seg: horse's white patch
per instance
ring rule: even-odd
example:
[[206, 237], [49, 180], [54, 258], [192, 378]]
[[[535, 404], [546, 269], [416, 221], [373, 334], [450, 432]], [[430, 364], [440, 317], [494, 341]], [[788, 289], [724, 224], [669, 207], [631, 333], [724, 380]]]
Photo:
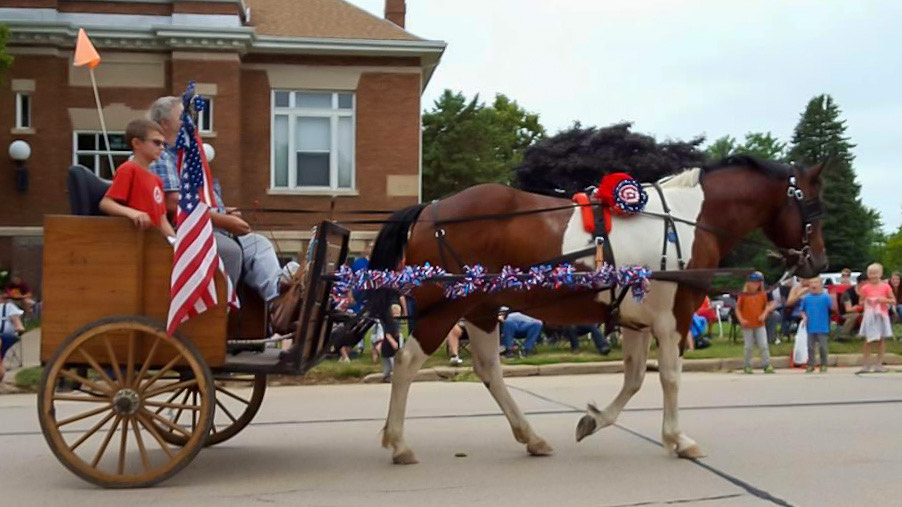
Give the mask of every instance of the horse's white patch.
[[[663, 219], [645, 215], [623, 217], [615, 215], [612, 220], [612, 229], [609, 236], [616, 264], [620, 266], [629, 265], [645, 266], [653, 270], [660, 270], [665, 231]], [[694, 222], [698, 219], [704, 198], [702, 187], [699, 183], [700, 170], [694, 169], [660, 181], [666, 201], [674, 217]], [[649, 293], [644, 302], [638, 303], [628, 296], [621, 306], [621, 315], [624, 320], [649, 325], [656, 319], [673, 319], [672, 310], [677, 284], [670, 282], [652, 282]], [[583, 229], [581, 213], [577, 207], [573, 212], [564, 234], [562, 248], [564, 254], [586, 248], [594, 244], [592, 236]], [[676, 225], [684, 263], [689, 263], [695, 235], [695, 227], [678, 221]], [[649, 198], [645, 210], [663, 214], [663, 207], [657, 191], [650, 186], [645, 186]], [[668, 241], [666, 270], [679, 269], [676, 245]], [[610, 302], [609, 292], [603, 290], [598, 297], [599, 301]], [[594, 254], [581, 259], [584, 264], [594, 266]]]

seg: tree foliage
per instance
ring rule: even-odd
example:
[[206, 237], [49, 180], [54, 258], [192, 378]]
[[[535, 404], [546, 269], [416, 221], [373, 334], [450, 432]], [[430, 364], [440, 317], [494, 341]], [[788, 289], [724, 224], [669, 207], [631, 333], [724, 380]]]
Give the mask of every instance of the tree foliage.
[[432, 110], [423, 113], [423, 195], [425, 200], [436, 199], [477, 184], [491, 182], [510, 183], [513, 168], [520, 163], [527, 147], [545, 136], [545, 130], [541, 125], [537, 114], [529, 113], [508, 97], [498, 94], [490, 106], [480, 102], [478, 94], [469, 100], [462, 93], [446, 90], [435, 102]]
[[789, 157], [793, 163], [806, 167], [819, 163], [828, 162], [822, 173], [823, 189], [822, 198], [825, 214], [822, 227], [827, 252], [830, 259], [831, 269], [836, 270], [845, 267], [861, 269], [869, 262], [870, 247], [878, 238], [880, 226], [879, 213], [865, 206], [860, 197], [861, 188], [856, 179], [853, 166], [854, 156], [851, 150], [855, 146], [845, 134], [846, 126], [838, 106], [829, 95], [824, 94], [812, 98], [807, 105], [794, 131]]
[[727, 135], [718, 138], [705, 149], [706, 158], [710, 162], [715, 162], [733, 155], [751, 155], [761, 159], [779, 162], [786, 161], [786, 143], [781, 142], [769, 132], [750, 132], [745, 135], [743, 143], [739, 145], [735, 137]]
[[0, 79], [4, 78], [8, 69], [10, 68], [13, 62], [13, 56], [8, 53], [7, 48], [7, 42], [10, 34], [8, 26], [3, 23], [0, 27]]
[[642, 182], [654, 181], [664, 176], [702, 165], [705, 157], [698, 147], [704, 140], [700, 137], [687, 142], [673, 141], [657, 142], [653, 136], [632, 132], [630, 123], [622, 123], [603, 128], [583, 127], [577, 123], [571, 127], [530, 147], [516, 171], [514, 186], [533, 191], [552, 191], [559, 188], [567, 196], [598, 184], [604, 175], [613, 172], [625, 172]]

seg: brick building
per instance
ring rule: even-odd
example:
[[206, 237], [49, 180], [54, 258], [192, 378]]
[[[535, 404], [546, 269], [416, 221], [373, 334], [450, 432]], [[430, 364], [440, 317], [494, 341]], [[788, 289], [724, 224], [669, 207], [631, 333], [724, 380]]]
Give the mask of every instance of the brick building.
[[[95, 70], [115, 166], [128, 155], [121, 135], [128, 121], [144, 115], [152, 100], [163, 95], [180, 95], [190, 79], [211, 102], [211, 113], [201, 119], [202, 138], [217, 152], [211, 164], [228, 205], [242, 207], [253, 229], [276, 238], [277, 247], [287, 256], [301, 247], [312, 225], [323, 218], [368, 218], [342, 211], [396, 209], [419, 201], [421, 184], [420, 98], [445, 48], [444, 42], [420, 39], [405, 30], [405, 0], [385, 0], [385, 20], [340, 0], [0, 0], [0, 21], [10, 27], [8, 50], [16, 59], [0, 89], [0, 147], [5, 151], [13, 140], [25, 140], [32, 149], [27, 163], [28, 189], [17, 188], [16, 162], [5, 156], [0, 163], [0, 268], [12, 266], [39, 287], [42, 215], [69, 212], [65, 169], [78, 162], [106, 178], [111, 174], [87, 70], [70, 65], [78, 28], [84, 26], [103, 59]], [[352, 249], [374, 234], [373, 229], [355, 228]], [[324, 210], [323, 214], [286, 213], [298, 209]]]

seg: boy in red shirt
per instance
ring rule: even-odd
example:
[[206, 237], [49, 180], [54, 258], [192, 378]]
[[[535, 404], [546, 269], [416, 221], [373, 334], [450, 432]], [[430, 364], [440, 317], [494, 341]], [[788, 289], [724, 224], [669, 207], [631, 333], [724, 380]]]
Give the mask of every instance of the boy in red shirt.
[[100, 210], [111, 216], [120, 216], [128, 218], [140, 229], [146, 229], [152, 225], [168, 236], [175, 237], [175, 231], [167, 219], [163, 188], [160, 178], [149, 169], [150, 164], [158, 158], [163, 150], [165, 140], [160, 125], [152, 121], [144, 119], [138, 119], [130, 122], [127, 126], [125, 136], [126, 143], [132, 148], [133, 158], [118, 167], [112, 184], [99, 205]]

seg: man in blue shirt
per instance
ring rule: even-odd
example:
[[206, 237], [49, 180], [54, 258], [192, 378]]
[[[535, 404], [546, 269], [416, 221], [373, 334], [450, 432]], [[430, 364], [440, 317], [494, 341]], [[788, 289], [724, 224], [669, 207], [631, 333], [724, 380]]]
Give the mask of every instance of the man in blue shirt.
[[827, 372], [827, 337], [830, 331], [830, 311], [836, 309], [834, 301], [829, 295], [823, 291], [821, 279], [817, 277], [808, 281], [809, 293], [802, 298], [800, 305], [802, 321], [806, 326], [808, 337], [808, 365], [806, 372], [814, 372], [814, 346], [815, 342], [819, 343], [820, 355], [820, 372]]

